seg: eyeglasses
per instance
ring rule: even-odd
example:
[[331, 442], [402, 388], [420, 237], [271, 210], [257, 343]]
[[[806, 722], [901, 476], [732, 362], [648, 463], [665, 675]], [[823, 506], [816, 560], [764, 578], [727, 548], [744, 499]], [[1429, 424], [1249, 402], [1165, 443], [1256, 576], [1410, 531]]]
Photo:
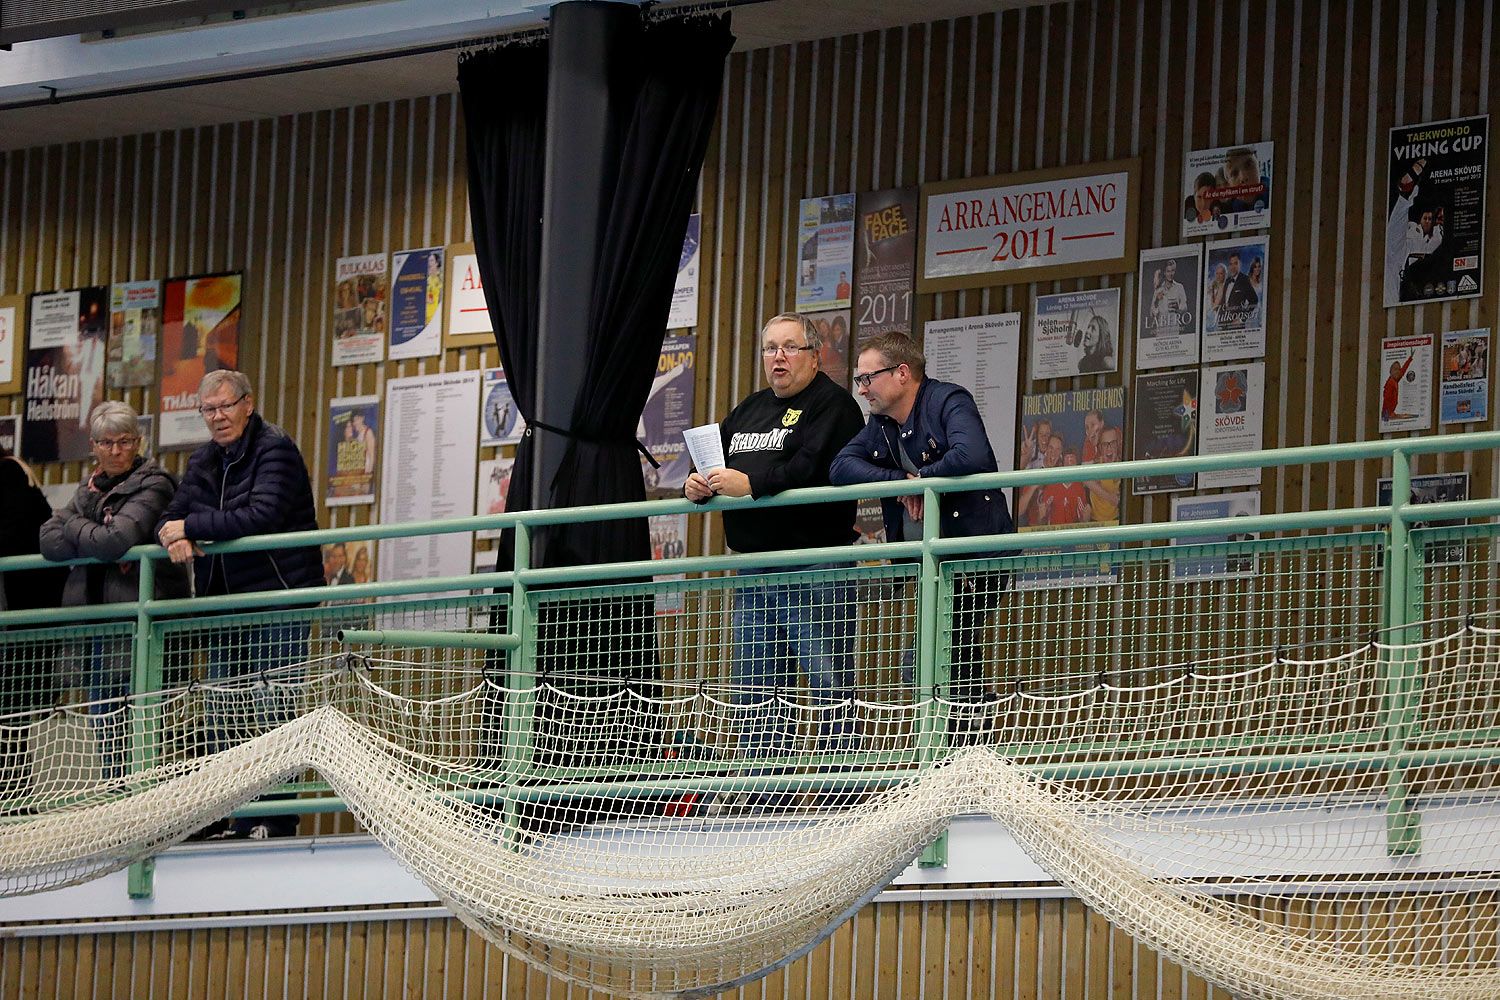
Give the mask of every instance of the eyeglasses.
[[878, 369], [872, 372], [854, 375], [853, 380], [856, 385], [864, 388], [868, 388], [876, 377], [882, 374], [896, 371], [900, 366], [899, 364]]
[[790, 360], [795, 360], [802, 352], [816, 352], [816, 348], [809, 346], [787, 345], [785, 346], [763, 346], [761, 352], [764, 358], [773, 358], [779, 353], [784, 354]]
[[227, 403], [212, 405], [204, 405], [199, 407], [199, 412], [206, 418], [222, 413], [226, 413], [231, 410], [247, 397], [248, 392]]
[[122, 450], [126, 449], [136, 444], [139, 440], [138, 435], [129, 437], [114, 439], [91, 439], [93, 444], [100, 449], [109, 451]]

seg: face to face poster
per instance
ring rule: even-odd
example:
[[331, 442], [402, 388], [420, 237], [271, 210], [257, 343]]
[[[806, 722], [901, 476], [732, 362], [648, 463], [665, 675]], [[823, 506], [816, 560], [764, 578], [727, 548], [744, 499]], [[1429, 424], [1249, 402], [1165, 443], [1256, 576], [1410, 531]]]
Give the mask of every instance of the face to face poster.
[[801, 200], [799, 208], [796, 311], [803, 312], [850, 308], [852, 293], [855, 195], [850, 193]]
[[1381, 372], [1384, 376], [1379, 415], [1379, 431], [1383, 433], [1411, 430], [1425, 430], [1431, 426], [1432, 375], [1431, 370], [1433, 338], [1430, 334], [1382, 339], [1380, 356]]
[[1442, 336], [1440, 422], [1445, 424], [1487, 421], [1489, 390], [1488, 359], [1489, 330], [1484, 329], [1445, 332]]
[[1116, 287], [1036, 296], [1032, 326], [1031, 363], [1033, 379], [1069, 378], [1077, 375], [1113, 372], [1118, 368], [1117, 348], [1120, 308], [1120, 291]]
[[161, 316], [161, 284], [153, 280], [113, 284], [111, 288], [110, 321], [107, 356], [110, 388], [145, 387], [154, 381]]
[[1485, 201], [1488, 115], [1396, 127], [1390, 132], [1386, 202], [1385, 282], [1384, 304], [1388, 306], [1480, 296], [1483, 283]]
[[[1260, 361], [1203, 368], [1200, 399], [1199, 455], [1213, 455], [1261, 450], [1263, 440], [1265, 363]], [[1252, 467], [1199, 473], [1199, 488], [1253, 485], [1261, 482], [1261, 468]]]
[[22, 387], [25, 320], [25, 298], [21, 296], [0, 296], [0, 396], [20, 392]]
[[[1172, 556], [1172, 579], [1176, 582], [1203, 582], [1248, 577], [1256, 572], [1255, 553], [1227, 547], [1222, 543], [1241, 543], [1259, 538], [1258, 533], [1246, 531], [1229, 531], [1222, 534], [1172, 538], [1172, 544], [1178, 546], [1210, 545], [1216, 547], [1198, 550], [1194, 555]], [[1173, 521], [1186, 522], [1257, 516], [1260, 512], [1260, 495], [1258, 490], [1201, 497], [1172, 497], [1171, 517]]]
[[[1469, 473], [1457, 472], [1415, 476], [1411, 478], [1410, 504], [1420, 504], [1463, 501], [1469, 499]], [[1425, 563], [1429, 565], [1462, 563], [1465, 558], [1465, 545], [1460, 539], [1442, 544], [1425, 546]], [[1380, 477], [1377, 481], [1376, 503], [1381, 506], [1390, 505], [1392, 498], [1392, 479]], [[1448, 519], [1444, 520], [1410, 522], [1409, 528], [1414, 529], [1451, 527], [1466, 524], [1467, 519]]]
[[336, 261], [335, 282], [335, 306], [333, 324], [332, 364], [336, 366], [381, 361], [384, 357], [387, 310], [387, 265], [385, 253], [341, 258]]
[[481, 392], [480, 445], [490, 447], [515, 444], [519, 442], [524, 431], [524, 424], [511, 392], [503, 368], [484, 368]]
[[443, 247], [396, 252], [392, 255], [389, 318], [389, 359], [396, 360], [439, 355], [442, 350], [442, 300], [444, 287], [443, 268]]
[[1183, 238], [1265, 228], [1270, 225], [1272, 203], [1273, 143], [1269, 141], [1229, 147], [1192, 151], [1188, 153], [1184, 169]]
[[329, 507], [373, 503], [377, 454], [379, 397], [371, 395], [330, 400], [329, 438], [325, 503]]
[[[476, 515], [504, 514], [514, 465], [514, 458], [504, 457], [480, 462], [478, 468], [478, 493], [476, 507]], [[485, 529], [475, 533], [478, 539], [500, 538], [502, 529]]]
[[667, 325], [667, 329], [681, 329], [696, 326], [698, 322], [698, 312], [701, 224], [701, 215], [694, 213], [689, 219], [679, 263]]
[[637, 427], [637, 438], [660, 465], [656, 469], [642, 458], [642, 468], [648, 495], [678, 496], [692, 467], [682, 432], [692, 425], [695, 395], [695, 336], [668, 336], [664, 339], [656, 373]]
[[895, 331], [911, 333], [917, 238], [918, 191], [914, 186], [858, 194], [857, 198], [858, 244], [853, 315], [856, 330], [855, 343], [881, 332]]
[[239, 322], [241, 311], [242, 273], [170, 279], [164, 283], [158, 448], [165, 450], [196, 446], [211, 439], [199, 410], [198, 387], [207, 371], [238, 368]]
[[[1134, 439], [1133, 458], [1140, 460], [1182, 458], [1194, 455], [1197, 449], [1199, 372], [1191, 370], [1138, 376], [1134, 381], [1135, 410], [1132, 425]], [[1195, 477], [1191, 472], [1135, 478], [1133, 488], [1136, 495], [1193, 490]]]
[[109, 323], [107, 286], [95, 286], [63, 292], [33, 295], [31, 302], [31, 325], [25, 387], [25, 418], [21, 452], [24, 458], [40, 462], [86, 460], [90, 458], [89, 417], [94, 406], [104, 399], [106, 343]]
[[1204, 311], [1202, 357], [1205, 362], [1264, 356], [1266, 340], [1266, 303], [1269, 287], [1268, 237], [1248, 238], [1213, 242], [1206, 245], [1203, 304]]
[[1149, 369], [1198, 363], [1200, 354], [1201, 296], [1203, 281], [1201, 276], [1203, 247], [1200, 243], [1191, 245], [1145, 250], [1140, 253], [1140, 263], [1136, 350], [1136, 368]]

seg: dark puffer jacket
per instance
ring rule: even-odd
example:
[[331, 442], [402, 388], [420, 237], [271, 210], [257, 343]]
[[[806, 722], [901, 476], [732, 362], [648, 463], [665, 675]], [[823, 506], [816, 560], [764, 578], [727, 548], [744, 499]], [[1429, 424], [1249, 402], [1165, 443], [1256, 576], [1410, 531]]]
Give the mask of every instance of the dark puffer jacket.
[[[284, 431], [253, 413], [242, 436], [226, 448], [211, 442], [198, 448], [190, 457], [180, 488], [155, 528], [171, 520], [184, 519], [186, 537], [195, 541], [225, 541], [255, 535], [311, 530], [318, 528], [311, 483], [298, 447]], [[235, 593], [320, 586], [324, 584], [320, 550], [316, 545], [275, 550], [221, 555], [210, 553], [195, 560], [195, 588], [199, 595], [215, 592]]]
[[[115, 485], [100, 489], [105, 477], [98, 471], [79, 486], [73, 498], [40, 528], [41, 553], [48, 559], [60, 561], [84, 557], [114, 562], [133, 546], [154, 542], [157, 521], [177, 491], [177, 479], [151, 459], [144, 459]], [[61, 597], [64, 607], [90, 604], [90, 576], [95, 576], [99, 603], [133, 602], [139, 593], [140, 565], [134, 562], [122, 562], [103, 567], [78, 565], [71, 568]], [[167, 599], [190, 596], [186, 568], [162, 559], [155, 561], [155, 597]]]
[[[40, 489], [33, 484], [25, 467], [17, 459], [0, 457], [0, 556], [37, 554], [39, 528], [51, 514], [51, 509]], [[0, 574], [0, 610], [26, 610], [59, 606], [66, 569], [60, 567]]]

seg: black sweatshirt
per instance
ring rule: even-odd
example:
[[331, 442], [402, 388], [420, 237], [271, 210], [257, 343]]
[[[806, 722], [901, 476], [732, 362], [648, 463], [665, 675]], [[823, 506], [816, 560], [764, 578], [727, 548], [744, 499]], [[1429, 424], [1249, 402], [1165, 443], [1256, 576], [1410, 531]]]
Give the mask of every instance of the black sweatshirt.
[[[758, 498], [797, 488], [830, 485], [829, 468], [834, 457], [861, 429], [865, 421], [855, 398], [820, 371], [806, 388], [794, 396], [779, 399], [769, 387], [749, 396], [720, 424], [727, 466], [748, 475], [752, 497]], [[727, 545], [736, 551], [749, 552], [849, 544], [858, 536], [854, 528], [856, 502], [852, 500], [767, 509], [728, 510], [722, 515]]]

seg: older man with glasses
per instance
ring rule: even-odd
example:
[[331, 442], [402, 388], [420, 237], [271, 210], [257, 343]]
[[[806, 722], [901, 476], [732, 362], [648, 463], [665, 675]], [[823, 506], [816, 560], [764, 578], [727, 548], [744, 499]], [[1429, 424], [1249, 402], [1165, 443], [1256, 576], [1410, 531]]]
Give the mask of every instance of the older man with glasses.
[[[320, 550], [316, 545], [232, 554], [205, 553], [198, 543], [226, 541], [249, 536], [317, 529], [318, 525], [310, 478], [297, 445], [282, 429], [264, 420], [255, 410], [255, 400], [248, 377], [238, 371], [218, 370], [205, 374], [199, 389], [200, 409], [212, 439], [190, 456], [181, 486], [162, 518], [156, 534], [174, 563], [194, 562], [194, 587], [197, 597], [322, 586], [324, 582]], [[222, 715], [209, 718], [207, 748], [211, 753], [290, 718], [289, 669], [306, 658], [309, 624], [304, 620], [214, 629], [208, 643], [208, 680], [215, 682], [263, 672], [274, 692], [257, 705], [256, 715], [238, 720], [243, 729], [235, 733]], [[259, 839], [296, 833], [296, 815], [240, 819], [216, 836]]]
[[[768, 388], [752, 393], [720, 423], [727, 467], [690, 473], [683, 490], [689, 499], [703, 503], [715, 495], [765, 497], [790, 489], [829, 485], [828, 468], [839, 448], [861, 429], [862, 415], [851, 394], [818, 369], [821, 340], [811, 320], [794, 313], [774, 316], [761, 331], [760, 348]], [[753, 758], [791, 753], [796, 739], [797, 720], [775, 702], [779, 690], [796, 688], [796, 675], [785, 668], [788, 650], [800, 663], [816, 702], [835, 704], [850, 697], [853, 687], [852, 618], [848, 585], [825, 572], [793, 583], [766, 582], [735, 589], [732, 620], [735, 643], [734, 681], [744, 723], [740, 749]], [[838, 501], [792, 507], [726, 509], [722, 516], [727, 546], [738, 553], [850, 545], [856, 537], [854, 501]], [[848, 714], [825, 709], [821, 732], [835, 741], [848, 734]], [[824, 562], [798, 569], [827, 570]]]

